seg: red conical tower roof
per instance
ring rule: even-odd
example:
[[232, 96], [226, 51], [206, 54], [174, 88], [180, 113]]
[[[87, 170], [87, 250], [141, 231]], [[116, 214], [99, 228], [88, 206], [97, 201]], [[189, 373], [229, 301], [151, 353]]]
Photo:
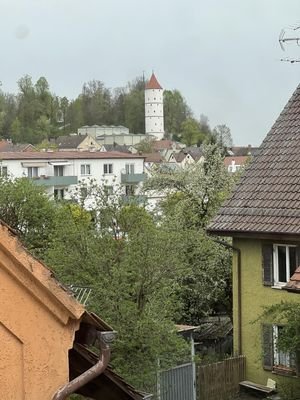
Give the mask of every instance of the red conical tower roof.
[[162, 88], [158, 81], [157, 80], [157, 79], [154, 73], [152, 73], [151, 77], [147, 84], [146, 83], [145, 89], [162, 89]]

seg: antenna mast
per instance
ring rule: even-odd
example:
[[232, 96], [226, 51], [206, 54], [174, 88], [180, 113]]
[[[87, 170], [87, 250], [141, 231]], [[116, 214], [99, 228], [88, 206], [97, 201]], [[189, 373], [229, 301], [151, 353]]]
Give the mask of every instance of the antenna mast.
[[[285, 28], [281, 30], [279, 37], [279, 43], [282, 50], [285, 51], [285, 44], [291, 42], [295, 42], [297, 46], [299, 46], [300, 48], [300, 36], [296, 36], [294, 32], [300, 29], [300, 25], [295, 25], [297, 26], [289, 27]], [[286, 57], [286, 58], [280, 60], [283, 61], [289, 62], [291, 63], [295, 63], [300, 62], [300, 59], [298, 59]], [[292, 35], [289, 34], [289, 31], [292, 31]]]

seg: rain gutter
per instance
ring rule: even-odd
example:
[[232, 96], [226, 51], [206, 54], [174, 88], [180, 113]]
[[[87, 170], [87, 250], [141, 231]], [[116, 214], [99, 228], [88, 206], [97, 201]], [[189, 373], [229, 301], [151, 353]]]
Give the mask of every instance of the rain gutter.
[[97, 337], [100, 342], [100, 349], [101, 351], [99, 361], [89, 369], [68, 383], [57, 391], [52, 399], [53, 400], [65, 400], [67, 397], [92, 380], [102, 374], [108, 365], [111, 356], [110, 345], [113, 340], [115, 336], [115, 332], [111, 331], [107, 331], [105, 332], [97, 332]]
[[237, 325], [238, 327], [238, 355], [242, 355], [242, 336], [241, 331], [242, 333], [241, 312], [242, 305], [241, 296], [241, 250], [238, 248], [231, 245], [224, 241], [212, 238], [213, 241], [223, 246], [236, 252], [237, 254], [237, 305], [238, 311], [237, 309], [238, 321]]

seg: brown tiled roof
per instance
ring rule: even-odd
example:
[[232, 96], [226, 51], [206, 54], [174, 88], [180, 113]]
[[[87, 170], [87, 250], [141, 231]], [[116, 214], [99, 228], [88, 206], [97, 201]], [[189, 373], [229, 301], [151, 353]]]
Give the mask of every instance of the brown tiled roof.
[[261, 145], [259, 152], [253, 159], [230, 198], [225, 203], [213, 221], [208, 228], [208, 232], [233, 236], [242, 233], [263, 233], [300, 235], [300, 164], [299, 160], [300, 148], [300, 85], [299, 85]]
[[55, 141], [58, 146], [59, 149], [75, 149], [85, 140], [88, 135], [64, 135], [66, 136], [61, 136], [57, 137], [56, 141]]
[[249, 156], [226, 156], [224, 159], [224, 165], [227, 166], [231, 165], [233, 160], [234, 162], [235, 160], [235, 164], [238, 165], [242, 165], [246, 163], [249, 159]]
[[0, 160], [17, 160], [48, 159], [57, 159], [61, 160], [66, 159], [106, 159], [143, 158], [143, 156], [118, 152], [103, 152], [97, 151], [93, 152], [83, 151], [66, 151], [62, 152], [0, 152]]
[[300, 267], [298, 267], [295, 271], [294, 273], [287, 284], [283, 287], [283, 289], [293, 291], [300, 291]]
[[153, 147], [155, 150], [172, 149], [173, 149], [174, 146], [177, 150], [178, 149], [180, 148], [178, 144], [172, 140], [164, 139], [165, 140], [161, 140], [153, 141]]
[[174, 154], [174, 157], [177, 162], [182, 162], [187, 155], [189, 155], [195, 160], [193, 161], [197, 161], [203, 156], [203, 152], [202, 148], [198, 147], [191, 147], [193, 146], [182, 149], [179, 153]]
[[163, 160], [163, 158], [159, 152], [154, 152], [156, 153], [142, 153], [143, 157], [145, 157], [145, 162], [161, 163]]
[[157, 79], [154, 73], [152, 73], [151, 77], [147, 84], [146, 83], [145, 89], [162, 89], [162, 88], [158, 81], [157, 80]]
[[27, 143], [19, 144], [14, 144], [6, 140], [1, 140], [0, 143], [0, 151], [7, 152], [16, 152], [37, 151], [35, 147], [32, 145]]

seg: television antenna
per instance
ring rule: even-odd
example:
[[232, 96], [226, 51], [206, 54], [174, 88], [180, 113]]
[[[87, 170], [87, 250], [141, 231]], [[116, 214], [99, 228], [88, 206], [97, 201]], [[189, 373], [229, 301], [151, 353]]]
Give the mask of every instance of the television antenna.
[[[287, 27], [282, 29], [279, 36], [279, 43], [282, 50], [285, 51], [285, 45], [291, 42], [293, 43], [297, 43], [295, 44], [300, 47], [300, 24], [295, 25]], [[282, 58], [280, 61], [288, 62], [292, 63], [296, 63], [300, 62], [300, 59], [287, 57], [286, 58]], [[299, 35], [297, 34], [298, 29], [299, 31]]]

